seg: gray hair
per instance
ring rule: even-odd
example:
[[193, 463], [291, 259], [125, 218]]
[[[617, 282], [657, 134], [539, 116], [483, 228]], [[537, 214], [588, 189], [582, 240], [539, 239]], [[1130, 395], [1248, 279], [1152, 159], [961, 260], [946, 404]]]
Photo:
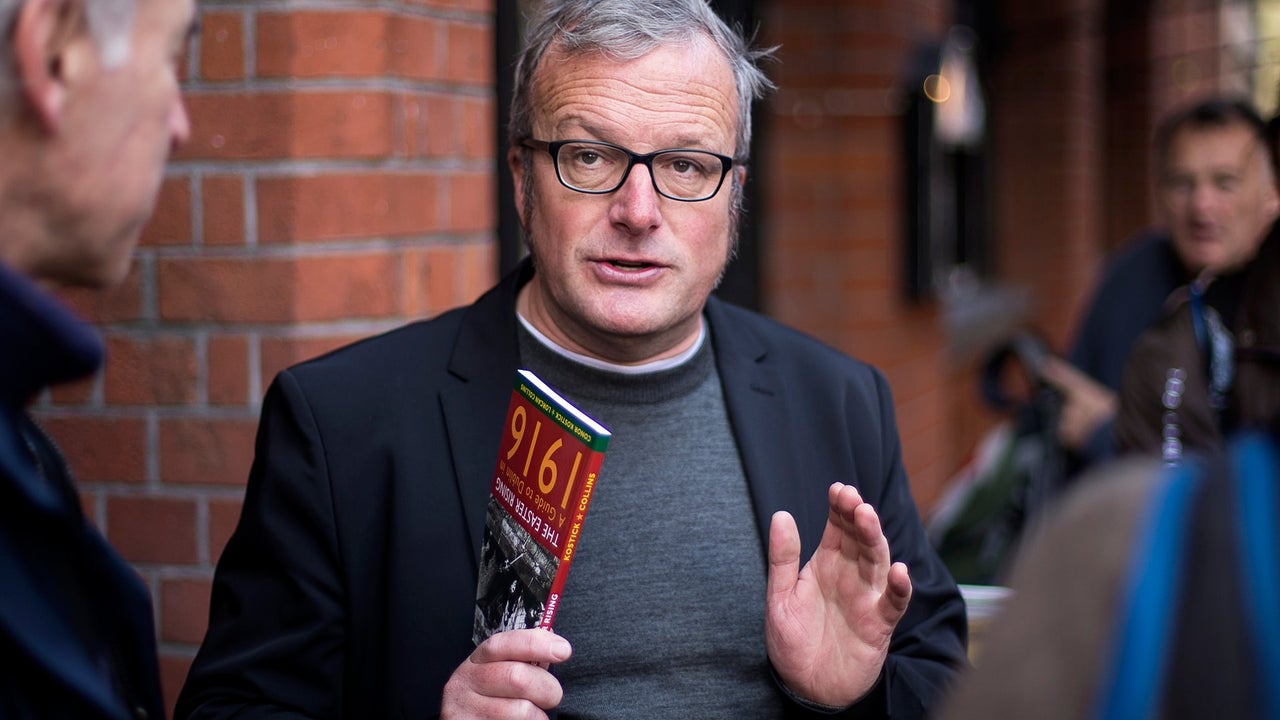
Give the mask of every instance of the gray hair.
[[[105, 67], [117, 66], [126, 60], [130, 51], [131, 32], [139, 0], [78, 0], [83, 3], [85, 23], [99, 51], [99, 57]], [[13, 111], [12, 96], [19, 84], [15, 76], [13, 34], [16, 18], [25, 0], [0, 0], [0, 118], [10, 116]]]
[[620, 61], [636, 59], [665, 44], [708, 39], [726, 56], [732, 68], [738, 96], [738, 115], [735, 160], [744, 162], [749, 153], [751, 134], [751, 105], [774, 85], [757, 66], [758, 61], [771, 55], [775, 48], [753, 49], [737, 28], [730, 28], [704, 0], [548, 0], [541, 4], [529, 22], [525, 43], [516, 64], [514, 89], [510, 112], [509, 137], [513, 147], [531, 135], [534, 112], [531, 95], [532, 78], [543, 56], [554, 47], [570, 56], [598, 52]]

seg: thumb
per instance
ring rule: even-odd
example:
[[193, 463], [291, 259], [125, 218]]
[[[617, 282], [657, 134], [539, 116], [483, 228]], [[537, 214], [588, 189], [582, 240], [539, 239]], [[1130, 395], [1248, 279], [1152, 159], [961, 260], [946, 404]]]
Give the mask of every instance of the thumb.
[[768, 572], [766, 594], [766, 602], [771, 605], [781, 600], [790, 594], [796, 585], [799, 572], [801, 544], [797, 527], [793, 517], [787, 511], [779, 511], [772, 516], [768, 542]]

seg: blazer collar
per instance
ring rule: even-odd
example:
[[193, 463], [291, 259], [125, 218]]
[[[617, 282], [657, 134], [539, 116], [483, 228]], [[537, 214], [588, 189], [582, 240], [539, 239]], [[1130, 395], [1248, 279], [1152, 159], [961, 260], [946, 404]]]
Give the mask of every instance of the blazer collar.
[[27, 278], [0, 264], [0, 339], [0, 403], [14, 407], [22, 407], [45, 386], [85, 376], [95, 371], [102, 363], [104, 352], [101, 339], [92, 327], [78, 318], [52, 296], [40, 289]]

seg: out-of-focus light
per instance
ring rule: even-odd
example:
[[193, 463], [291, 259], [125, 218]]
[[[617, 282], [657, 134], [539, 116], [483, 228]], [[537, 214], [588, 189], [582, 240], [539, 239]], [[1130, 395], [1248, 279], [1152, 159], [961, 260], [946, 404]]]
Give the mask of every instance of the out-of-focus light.
[[951, 95], [951, 86], [948, 80], [942, 74], [931, 74], [925, 78], [923, 85], [923, 91], [927, 98], [933, 102], [938, 103], [944, 103], [948, 101]]

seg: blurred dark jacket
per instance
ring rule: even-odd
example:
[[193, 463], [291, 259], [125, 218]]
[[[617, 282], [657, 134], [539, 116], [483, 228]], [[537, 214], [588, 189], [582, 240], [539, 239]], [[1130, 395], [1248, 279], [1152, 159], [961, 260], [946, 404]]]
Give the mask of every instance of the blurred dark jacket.
[[4, 596], [0, 610], [0, 718], [15, 720], [30, 718], [120, 719], [164, 717], [149, 594], [135, 571], [126, 564], [85, 517], [67, 466], [55, 446], [25, 412], [26, 404], [48, 385], [89, 375], [102, 363], [103, 351], [97, 334], [33, 284], [0, 265], [0, 585]]

